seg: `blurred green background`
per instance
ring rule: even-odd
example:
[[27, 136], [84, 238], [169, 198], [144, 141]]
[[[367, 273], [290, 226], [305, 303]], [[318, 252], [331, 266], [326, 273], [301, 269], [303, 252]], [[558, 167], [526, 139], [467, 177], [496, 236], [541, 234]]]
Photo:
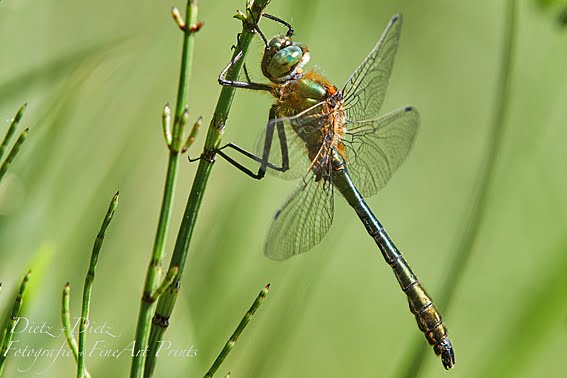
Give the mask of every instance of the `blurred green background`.
[[[185, 7], [184, 1], [54, 1], [4, 0], [0, 3], [0, 132], [22, 103], [29, 102], [23, 124], [31, 129], [29, 139], [0, 187], [0, 307], [7, 310], [25, 270], [34, 269], [24, 315], [33, 321], [59, 327], [60, 297], [65, 282], [71, 282], [73, 316], [79, 315], [82, 286], [95, 236], [112, 195], [120, 189], [120, 204], [102, 250], [94, 288], [91, 320], [110, 323], [117, 338], [92, 335], [86, 343], [103, 340], [107, 348], [121, 349], [133, 340], [140, 297], [159, 212], [167, 157], [160, 124], [162, 105], [175, 102], [182, 35], [170, 18], [169, 6]], [[295, 184], [270, 177], [257, 183], [219, 159], [211, 176], [191, 247], [180, 294], [166, 338], [181, 349], [193, 346], [198, 352], [194, 358], [164, 357], [159, 360], [156, 373], [160, 377], [203, 376], [259, 290], [270, 281], [271, 292], [217, 375], [232, 371], [232, 377], [390, 377], [407, 367], [416, 339], [425, 344], [392, 273], [350, 208], [338, 196], [332, 232], [310, 253], [283, 263], [268, 261], [261, 252], [271, 218]], [[431, 351], [426, 355], [425, 377], [531, 377], [563, 375], [567, 340], [567, 176], [565, 172], [567, 128], [567, 30], [558, 24], [558, 7], [518, 0], [517, 50], [513, 58], [511, 99], [494, 179], [470, 263], [458, 286], [449, 312], [442, 309], [456, 352], [456, 368], [446, 373]], [[341, 86], [374, 45], [393, 13], [404, 14], [402, 38], [384, 110], [410, 104], [419, 108], [423, 120], [416, 144], [405, 164], [381, 193], [368, 201], [434, 299], [439, 293], [470, 212], [497, 100], [495, 95], [503, 46], [504, 1], [327, 1], [273, 0], [267, 11], [289, 21], [296, 27], [296, 38], [311, 48], [312, 64], [319, 66], [331, 81]], [[197, 36], [189, 105], [192, 119], [202, 115], [207, 126], [220, 90], [216, 78], [227, 62], [241, 24], [231, 18], [236, 9], [244, 10], [244, 1], [202, 1], [199, 18], [206, 24]], [[271, 97], [240, 90], [235, 98], [224, 139], [251, 148], [267, 118]], [[10, 358], [7, 377], [75, 376], [73, 358]], [[196, 167], [182, 159], [167, 253], [168, 260]], [[87, 358], [87, 365], [94, 376], [127, 376], [131, 359], [124, 355], [119, 358]], [[20, 334], [21, 346], [57, 349], [64, 343], [63, 337]], [[247, 62], [253, 78], [258, 80], [262, 43], [257, 39]], [[270, 36], [283, 30], [265, 20], [261, 28]], [[204, 139], [204, 129], [189, 154], [198, 156]]]

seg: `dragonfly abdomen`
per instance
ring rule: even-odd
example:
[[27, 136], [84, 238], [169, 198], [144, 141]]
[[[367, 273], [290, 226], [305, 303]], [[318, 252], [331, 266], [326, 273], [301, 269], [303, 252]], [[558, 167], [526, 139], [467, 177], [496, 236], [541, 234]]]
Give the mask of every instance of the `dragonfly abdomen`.
[[[367, 227], [368, 231], [379, 247], [384, 257], [392, 269], [397, 279], [402, 290], [406, 295], [409, 304], [410, 310], [414, 315], [419, 328], [424, 334], [429, 344], [434, 347], [434, 350], [437, 355], [441, 355], [445, 368], [450, 368], [454, 363], [454, 357], [451, 343], [448, 337], [448, 332], [441, 315], [433, 303], [430, 297], [420, 283], [418, 279], [409, 266], [407, 262], [391, 240], [378, 220], [363, 222], [371, 226], [376, 223], [377, 227]], [[357, 212], [361, 218], [368, 215]], [[374, 216], [368, 207], [364, 206], [370, 214]]]
[[374, 239], [386, 261], [392, 269], [402, 290], [406, 294], [411, 312], [414, 314], [419, 328], [424, 334], [429, 344], [433, 346], [435, 354], [441, 356], [442, 362], [446, 369], [451, 368], [454, 364], [455, 359], [452, 345], [448, 337], [447, 329], [439, 312], [402, 255], [390, 238], [381, 224], [366, 203], [352, 182], [346, 168], [343, 164], [335, 172], [333, 177], [335, 186], [339, 189], [356, 212], [370, 235]]

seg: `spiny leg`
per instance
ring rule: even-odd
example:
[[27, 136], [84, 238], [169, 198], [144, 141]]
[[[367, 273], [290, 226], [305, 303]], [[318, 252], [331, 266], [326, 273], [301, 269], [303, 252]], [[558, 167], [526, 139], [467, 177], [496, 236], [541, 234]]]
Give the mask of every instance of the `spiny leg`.
[[258, 90], [271, 91], [272, 87], [269, 85], [261, 83], [235, 81], [226, 79], [226, 76], [231, 67], [232, 67], [241, 59], [243, 54], [241, 49], [238, 53], [229, 63], [223, 70], [219, 76], [218, 79], [219, 84], [225, 86], [229, 86], [237, 88], [241, 88], [254, 90]]
[[[249, 176], [258, 180], [263, 178], [268, 167], [269, 168], [281, 172], [286, 172], [289, 168], [289, 158], [287, 142], [283, 123], [272, 121], [276, 118], [275, 107], [271, 107], [269, 121], [267, 126], [262, 157], [259, 157], [232, 143], [227, 144], [221, 147], [217, 152], [217, 153], [234, 166]], [[260, 166], [257, 173], [255, 173], [233, 159], [221, 150], [227, 148], [231, 148], [254, 161], [260, 163]], [[279, 141], [282, 160], [281, 167], [271, 163], [268, 161], [273, 141], [274, 128], [277, 128], [278, 141]]]
[[287, 37], [291, 37], [294, 33], [294, 30], [290, 23], [287, 22], [275, 16], [265, 13], [263, 13], [263, 17], [267, 18], [283, 25], [287, 27], [288, 28], [288, 32], [286, 34]]
[[[243, 66], [244, 73], [248, 83], [250, 83], [252, 82], [250, 78], [250, 76], [247, 69], [246, 63], [244, 63]], [[240, 39], [241, 33], [238, 33], [237, 36], [237, 45], [233, 45], [231, 46], [231, 50], [235, 50], [237, 47], [240, 48]]]

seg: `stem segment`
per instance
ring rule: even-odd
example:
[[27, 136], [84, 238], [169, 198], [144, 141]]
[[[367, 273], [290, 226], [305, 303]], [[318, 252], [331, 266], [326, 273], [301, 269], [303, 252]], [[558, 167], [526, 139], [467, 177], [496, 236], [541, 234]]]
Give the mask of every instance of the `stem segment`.
[[[212, 378], [215, 373], [218, 369], [224, 360], [233, 348], [241, 333], [242, 333], [252, 317], [268, 293], [270, 284], [267, 284], [260, 292], [250, 308], [243, 317], [241, 321], [232, 335], [229, 339], [220, 353], [208, 371], [204, 376], [204, 378]], [[227, 374], [230, 376], [230, 373]]]
[[20, 135], [13, 146], [9, 153], [7, 157], [0, 167], [0, 182], [5, 174], [8, 168], [18, 153], [22, 145], [25, 141], [27, 137], [29, 130], [25, 129]]
[[[144, 373], [152, 314], [155, 310], [157, 299], [166, 288], [162, 286], [162, 291], [155, 293], [160, 284], [161, 263], [165, 247], [165, 239], [170, 225], [172, 206], [184, 131], [187, 121], [187, 106], [188, 86], [193, 60], [194, 34], [195, 30], [189, 27], [183, 29], [184, 33], [179, 82], [173, 126], [173, 130], [169, 131], [169, 107], [166, 106], [162, 120], [164, 127], [164, 135], [169, 148], [169, 158], [160, 214], [150, 262], [148, 268], [141, 302], [136, 331], [135, 346], [136, 353], [134, 354], [131, 368], [130, 377], [135, 378], [141, 378]], [[186, 11], [186, 20], [190, 25], [197, 24], [198, 8], [197, 0], [188, 0]], [[170, 266], [169, 273], [174, 267], [179, 273], [179, 267]]]
[[98, 261], [98, 257], [105, 237], [106, 230], [112, 219], [118, 203], [119, 193], [116, 193], [112, 199], [94, 244], [88, 271], [85, 280], [83, 295], [82, 309], [79, 330], [78, 356], [77, 367], [77, 378], [84, 378], [86, 369], [85, 364], [85, 346], [86, 330], [89, 320], [88, 320], [92, 289], [94, 281], [96, 265]]
[[10, 125], [0, 146], [0, 159], [2, 159], [4, 153], [19, 124], [22, 118], [26, 108], [28, 104], [24, 104], [18, 111], [16, 115]]
[[[63, 292], [62, 301], [62, 322], [66, 339], [69, 346], [73, 354], [76, 363], [78, 363], [78, 347], [77, 342], [72, 332], [71, 320], [70, 313], [70, 285], [71, 284], [67, 283], [64, 288]], [[91, 378], [90, 373], [85, 369], [84, 373], [86, 378]]]
[[0, 354], [0, 376], [2, 376], [6, 361], [7, 357], [7, 353], [12, 342], [12, 338], [14, 333], [14, 329], [17, 323], [22, 305], [23, 297], [26, 291], [31, 274], [30, 270], [24, 277], [17, 295], [11, 312], [8, 316], [5, 323], [6, 324], [2, 334], [2, 338]]
[[[221, 91], [208, 131], [203, 152], [188, 200], [178, 234], [169, 267], [179, 266], [179, 273], [167, 291], [160, 297], [154, 317], [153, 317], [149, 343], [148, 356], [146, 362], [144, 376], [151, 377], [155, 368], [157, 347], [169, 323], [169, 319], [175, 304], [190, 243], [208, 179], [211, 172], [215, 156], [216, 150], [220, 144], [225, 125], [235, 92], [235, 88], [224, 86]], [[263, 11], [269, 0], [256, 0], [248, 6], [247, 16], [245, 20], [239, 43], [243, 56], [232, 68], [227, 76], [227, 80], [236, 80], [242, 68], [244, 59], [254, 35], [249, 25], [254, 25], [255, 20], [259, 20]], [[233, 55], [232, 60], [239, 53], [237, 48]]]

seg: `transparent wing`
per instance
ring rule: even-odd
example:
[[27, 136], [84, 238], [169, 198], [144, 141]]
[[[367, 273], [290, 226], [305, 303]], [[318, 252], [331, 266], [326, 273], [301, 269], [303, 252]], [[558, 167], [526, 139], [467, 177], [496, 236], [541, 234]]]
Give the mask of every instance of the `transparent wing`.
[[317, 174], [309, 172], [300, 183], [299, 187], [295, 190], [275, 216], [268, 234], [265, 247], [265, 255], [269, 258], [275, 260], [283, 260], [307, 251], [320, 242], [327, 233], [332, 223], [334, 207], [333, 194], [333, 186], [329, 181], [317, 180]]
[[390, 21], [386, 29], [377, 43], [368, 56], [358, 68], [350, 77], [342, 91], [344, 96], [345, 112], [348, 119], [353, 122], [363, 120], [376, 119], [385, 97], [400, 36], [402, 20], [400, 15], [395, 15]]
[[417, 110], [412, 107], [404, 107], [386, 114], [376, 119], [347, 124], [347, 133], [343, 141], [346, 147], [348, 163], [348, 170], [357, 188], [364, 197], [372, 196], [385, 186], [394, 172], [406, 158], [415, 138], [420, 120]]
[[[278, 118], [270, 120], [257, 139], [254, 152], [256, 156], [262, 157], [265, 149], [267, 148], [266, 134], [269, 129], [273, 128], [273, 132], [268, 159], [269, 162], [277, 166], [281, 167], [284, 161], [283, 156], [284, 152], [288, 157], [289, 169], [284, 172], [268, 169], [268, 173], [287, 179], [294, 180], [304, 176], [308, 171], [311, 165], [311, 158], [314, 155], [309, 153], [306, 141], [317, 141], [321, 140], [321, 128], [328, 119], [329, 115], [328, 105], [324, 102], [318, 104], [294, 116]], [[279, 133], [284, 132], [284, 145], [282, 149]], [[315, 147], [318, 151], [319, 146], [315, 143]]]

